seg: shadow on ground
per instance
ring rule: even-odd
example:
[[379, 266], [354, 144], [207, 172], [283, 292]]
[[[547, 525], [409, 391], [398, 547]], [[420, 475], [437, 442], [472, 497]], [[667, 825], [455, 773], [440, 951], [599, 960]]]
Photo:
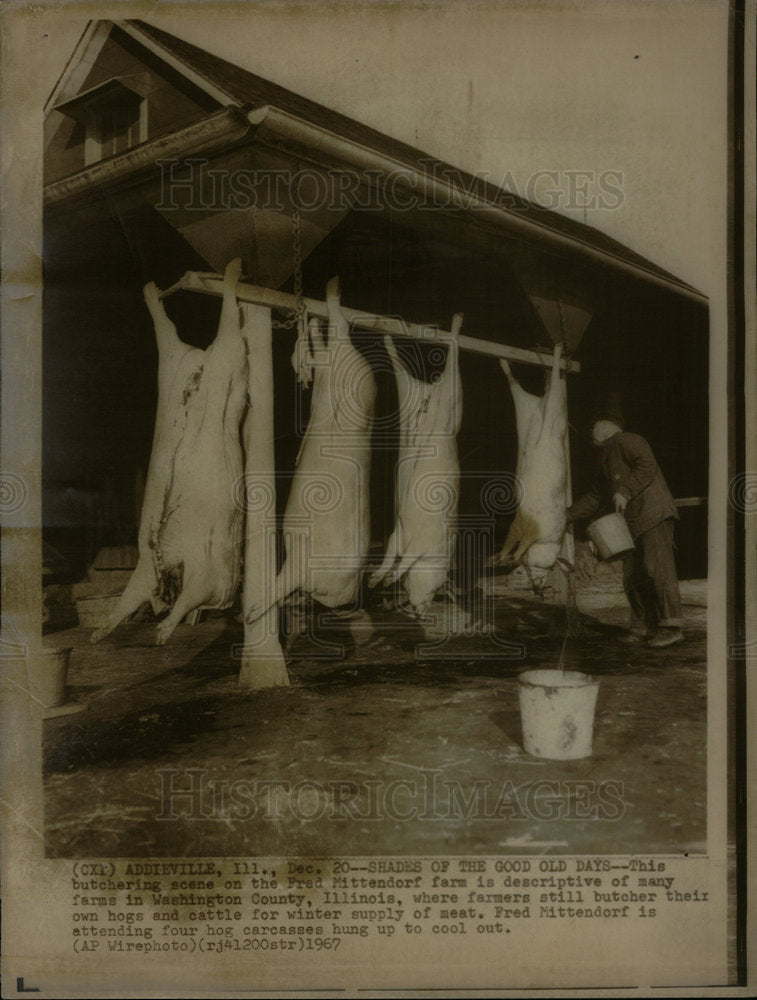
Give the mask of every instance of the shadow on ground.
[[343, 646], [338, 659], [312, 658], [324, 636], [301, 637], [291, 649], [291, 687], [252, 692], [240, 691], [232, 648], [243, 640], [241, 626], [219, 614], [194, 627], [180, 625], [167, 648], [154, 646], [154, 625], [126, 624], [96, 647], [81, 628], [55, 634], [58, 645], [73, 646], [69, 699], [86, 703], [88, 710], [45, 722], [44, 756], [47, 852], [51, 856], [183, 856], [561, 853], [659, 853], [703, 850], [706, 836], [706, 653], [704, 612], [692, 613], [685, 644], [660, 651], [617, 644], [617, 628], [584, 615], [582, 633], [565, 644], [565, 668], [589, 672], [600, 679], [592, 757], [575, 761], [548, 761], [528, 756], [522, 748], [517, 675], [527, 669], [558, 665], [565, 611], [529, 599], [495, 599], [495, 635], [459, 636], [433, 646], [394, 612], [374, 614], [371, 629], [356, 642], [345, 627], [330, 627], [327, 641]]

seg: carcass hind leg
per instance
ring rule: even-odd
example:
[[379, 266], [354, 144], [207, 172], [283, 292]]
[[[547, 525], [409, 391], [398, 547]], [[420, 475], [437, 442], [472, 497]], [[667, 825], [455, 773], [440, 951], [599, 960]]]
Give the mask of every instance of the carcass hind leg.
[[239, 336], [240, 326], [240, 316], [236, 296], [237, 285], [241, 274], [242, 266], [240, 258], [236, 258], [228, 263], [224, 275], [223, 298], [218, 330], [218, 336], [222, 338], [232, 336]]
[[143, 289], [143, 297], [153, 323], [159, 353], [181, 346], [175, 325], [167, 315], [160, 296], [160, 291], [154, 282], [148, 282]]
[[534, 396], [523, 388], [513, 374], [509, 363], [504, 359], [500, 359], [500, 365], [509, 383], [516, 410], [516, 418], [519, 413], [526, 415], [528, 411], [533, 409], [540, 404], [540, 398]]
[[125, 589], [121, 595], [115, 608], [108, 617], [106, 624], [93, 632], [90, 638], [91, 643], [98, 643], [117, 627], [124, 619], [136, 611], [144, 602], [152, 600], [155, 583], [154, 571], [151, 559], [140, 558], [137, 565]]

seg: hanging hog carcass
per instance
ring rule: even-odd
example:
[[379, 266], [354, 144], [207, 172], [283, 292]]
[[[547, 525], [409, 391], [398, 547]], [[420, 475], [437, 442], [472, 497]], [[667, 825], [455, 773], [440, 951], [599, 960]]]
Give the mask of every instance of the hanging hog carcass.
[[547, 573], [557, 562], [566, 526], [567, 460], [565, 441], [567, 430], [567, 399], [565, 382], [560, 373], [560, 363], [563, 351], [562, 344], [557, 344], [554, 349], [552, 369], [546, 373], [545, 394], [539, 397], [525, 391], [513, 375], [508, 362], [501, 358], [500, 363], [509, 383], [515, 408], [518, 440], [518, 453], [516, 473], [521, 496], [520, 503], [501, 552], [491, 560], [491, 564], [504, 566], [510, 570], [522, 562], [536, 593], [543, 592]]
[[159, 354], [158, 399], [154, 436], [139, 530], [139, 557], [137, 567], [106, 624], [91, 635], [94, 643], [106, 636], [126, 617], [149, 599], [155, 611], [168, 607], [171, 612], [157, 627], [157, 643], [163, 644], [186, 614], [201, 606], [224, 608], [232, 603], [239, 583], [243, 512], [233, 493], [242, 473], [240, 425], [246, 404], [247, 362], [235, 292], [242, 265], [237, 258], [226, 267], [220, 322], [216, 338], [204, 352], [180, 341], [175, 326], [166, 315], [154, 282], [145, 286], [144, 297], [154, 325]]
[[[274, 604], [297, 592], [308, 595], [326, 608], [337, 609], [355, 605], [370, 542], [369, 491], [372, 431], [376, 385], [371, 365], [351, 343], [349, 325], [341, 310], [338, 279], [334, 278], [327, 285], [328, 341], [324, 340], [319, 321], [311, 318], [309, 329], [312, 351], [304, 338], [298, 342], [292, 362], [303, 384], [313, 381], [309, 422], [301, 445], [283, 519], [285, 558], [277, 577]], [[244, 619], [250, 624], [265, 614], [269, 607], [247, 607]]]
[[446, 583], [453, 558], [459, 486], [459, 467], [457, 437], [462, 415], [462, 393], [458, 367], [457, 339], [463, 316], [457, 315], [454, 320], [444, 369], [434, 382], [429, 383], [411, 376], [402, 362], [391, 337], [385, 337], [385, 345], [391, 359], [397, 381], [400, 421], [395, 524], [382, 564], [371, 576], [369, 585], [401, 582], [411, 611], [422, 617], [437, 591]]

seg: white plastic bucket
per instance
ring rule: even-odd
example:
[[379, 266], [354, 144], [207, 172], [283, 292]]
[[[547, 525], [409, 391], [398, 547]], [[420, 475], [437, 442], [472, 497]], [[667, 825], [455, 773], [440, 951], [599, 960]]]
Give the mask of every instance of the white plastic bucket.
[[30, 663], [31, 674], [32, 696], [40, 702], [44, 708], [56, 708], [65, 702], [67, 674], [71, 648], [44, 649], [39, 659]]
[[544, 669], [525, 672], [518, 677], [524, 750], [533, 756], [558, 760], [580, 759], [591, 756], [594, 718], [599, 682], [580, 672]]
[[587, 526], [587, 535], [596, 546], [600, 559], [607, 560], [616, 558], [634, 549], [634, 543], [624, 517], [618, 513], [612, 513], [596, 520]]

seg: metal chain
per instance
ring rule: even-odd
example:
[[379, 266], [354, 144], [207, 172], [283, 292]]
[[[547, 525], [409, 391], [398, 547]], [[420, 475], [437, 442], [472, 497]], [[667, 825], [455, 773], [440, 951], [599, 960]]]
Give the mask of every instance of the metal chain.
[[289, 329], [297, 327], [299, 336], [304, 337], [307, 333], [307, 310], [303, 294], [301, 214], [298, 206], [294, 206], [292, 218], [293, 230], [294, 296], [296, 304], [291, 317], [285, 320], [274, 320], [272, 324], [275, 329]]

